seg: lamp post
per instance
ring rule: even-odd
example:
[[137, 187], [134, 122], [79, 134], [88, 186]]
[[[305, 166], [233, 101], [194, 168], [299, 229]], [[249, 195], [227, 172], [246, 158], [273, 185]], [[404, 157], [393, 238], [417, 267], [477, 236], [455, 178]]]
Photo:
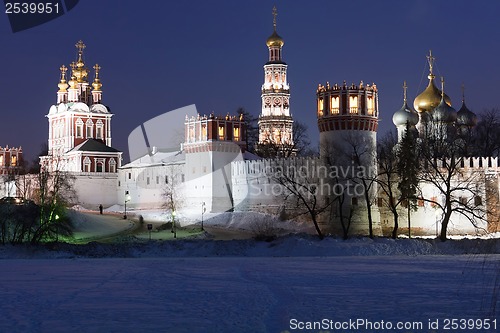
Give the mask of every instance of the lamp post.
[[172, 228], [171, 232], [174, 234], [174, 238], [176, 238], [176, 231], [175, 220], [176, 212], [174, 211], [172, 211]]
[[435, 210], [435, 214], [436, 220], [435, 218], [436, 230], [436, 237], [439, 237], [438, 224], [440, 215], [440, 211], [437, 209]]
[[206, 206], [205, 202], [202, 202], [202, 213], [201, 217], [202, 215], [201, 222], [201, 229], [203, 232], [204, 228], [204, 223], [203, 225], [204, 219], [203, 221], [204, 214], [206, 211]]
[[124, 219], [127, 219], [127, 202], [131, 200], [130, 195], [128, 189], [127, 191], [125, 191], [124, 208]]

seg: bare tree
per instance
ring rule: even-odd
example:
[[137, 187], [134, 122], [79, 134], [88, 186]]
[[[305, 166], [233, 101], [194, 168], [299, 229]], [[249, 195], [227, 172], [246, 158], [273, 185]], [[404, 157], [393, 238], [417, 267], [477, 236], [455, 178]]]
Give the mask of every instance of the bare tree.
[[254, 151], [255, 145], [258, 141], [259, 137], [259, 131], [257, 123], [258, 119], [252, 115], [242, 107], [239, 107], [237, 110], [238, 115], [243, 119], [245, 127], [245, 136], [246, 150], [253, 153]]
[[490, 156], [500, 156], [500, 109], [496, 108], [488, 109], [479, 114], [479, 121], [473, 132], [472, 140], [474, 144], [473, 150], [476, 156], [481, 156], [485, 157]]
[[294, 201], [295, 205], [294, 209], [297, 211], [297, 215], [301, 215], [308, 214], [320, 239], [324, 239], [324, 235], [319, 225], [318, 216], [330, 206], [331, 202], [324, 203], [321, 199], [323, 195], [320, 190], [320, 184], [317, 183], [317, 179], [308, 174], [303, 174], [293, 165], [288, 166], [282, 165], [277, 166], [276, 171], [271, 178], [285, 190], [283, 194], [285, 201]]
[[378, 171], [377, 182], [381, 191], [384, 195], [382, 199], [383, 202], [393, 215], [393, 227], [391, 235], [393, 239], [397, 239], [399, 224], [399, 214], [398, 209], [404, 198], [402, 197], [397, 185], [401, 182], [398, 173], [397, 142], [397, 138], [393, 132], [389, 132], [378, 144], [377, 161], [378, 159]]
[[377, 177], [376, 173], [372, 172], [371, 168], [376, 166], [376, 151], [371, 150], [371, 142], [368, 142], [352, 133], [345, 136], [343, 140], [343, 147], [339, 150], [344, 153], [345, 159], [351, 158], [351, 166], [344, 165], [344, 168], [352, 168], [352, 171], [346, 173], [348, 179], [354, 183], [362, 186], [364, 199], [367, 211], [367, 215], [369, 231], [369, 237], [373, 239], [373, 223], [372, 208], [376, 193], [374, 189], [376, 187]]
[[476, 185], [484, 182], [479, 171], [474, 169], [464, 169], [464, 151], [463, 142], [450, 133], [449, 128], [445, 125], [436, 125], [433, 130], [433, 135], [422, 142], [420, 152], [420, 159], [422, 166], [419, 174], [419, 178], [422, 184], [431, 184], [439, 193], [442, 199], [434, 198], [426, 198], [422, 193], [421, 188], [418, 199], [424, 201], [429, 202], [441, 211], [441, 229], [439, 238], [444, 242], [447, 238], [447, 232], [451, 217], [455, 213], [465, 217], [469, 221], [476, 227], [479, 227], [477, 221], [486, 221], [486, 210], [483, 205], [482, 200], [478, 200], [479, 194]]

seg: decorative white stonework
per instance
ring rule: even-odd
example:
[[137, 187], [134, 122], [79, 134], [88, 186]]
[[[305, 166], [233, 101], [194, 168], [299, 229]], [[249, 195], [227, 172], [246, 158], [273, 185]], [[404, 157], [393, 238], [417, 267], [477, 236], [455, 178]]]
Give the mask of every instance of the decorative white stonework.
[[257, 151], [265, 149], [265, 145], [271, 145], [285, 149], [293, 149], [293, 120], [290, 113], [290, 87], [287, 81], [287, 65], [282, 59], [282, 47], [285, 41], [276, 33], [276, 8], [273, 9], [274, 21], [274, 33], [268, 38], [266, 43], [269, 50], [269, 60], [264, 66], [264, 81], [261, 98], [262, 104], [262, 110], [259, 119], [259, 139]]

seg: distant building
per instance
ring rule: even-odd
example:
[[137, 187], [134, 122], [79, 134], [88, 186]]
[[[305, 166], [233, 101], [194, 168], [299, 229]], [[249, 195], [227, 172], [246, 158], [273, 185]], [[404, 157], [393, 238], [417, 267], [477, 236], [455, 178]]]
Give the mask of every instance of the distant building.
[[23, 152], [21, 147], [17, 148], [13, 148], [8, 146], [2, 147], [0, 145], [0, 175], [18, 174], [22, 161]]

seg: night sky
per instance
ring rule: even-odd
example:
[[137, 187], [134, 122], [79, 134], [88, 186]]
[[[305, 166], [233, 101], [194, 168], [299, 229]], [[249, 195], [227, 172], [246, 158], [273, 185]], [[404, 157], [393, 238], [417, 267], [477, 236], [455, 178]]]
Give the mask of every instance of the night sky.
[[84, 0], [68, 13], [46, 24], [13, 34], [7, 16], [0, 13], [0, 105], [1, 115], [0, 146], [22, 146], [29, 160], [38, 154], [41, 145], [48, 137], [47, 113], [50, 106], [55, 103], [60, 66], [76, 60], [75, 42], [82, 39], [87, 46], [84, 53], [86, 65], [90, 68], [97, 62], [102, 67], [100, 77], [103, 84], [103, 103], [109, 106], [114, 114], [112, 124], [113, 146], [127, 153], [127, 137], [132, 130], [147, 120], [168, 111], [194, 103], [201, 114], [234, 114], [239, 106], [257, 116], [261, 110], [260, 90], [263, 80], [263, 66], [268, 59], [268, 51], [265, 42], [272, 32], [272, 8], [275, 3], [278, 9], [278, 34], [284, 38], [283, 59], [288, 65], [288, 78], [291, 88], [291, 112], [294, 118], [308, 125], [311, 140], [315, 146], [318, 140], [315, 106], [315, 93], [319, 82], [376, 83], [379, 89], [380, 117], [380, 133], [392, 128], [392, 114], [401, 107], [403, 97], [402, 84], [407, 80], [410, 103], [426, 87], [428, 71], [426, 57], [430, 48], [436, 58], [435, 73], [446, 78], [445, 92], [451, 97], [454, 108], [459, 109], [461, 101], [461, 83], [465, 84], [467, 107], [476, 112], [499, 106], [500, 14], [500, 1], [325, 1], [172, 1]]

